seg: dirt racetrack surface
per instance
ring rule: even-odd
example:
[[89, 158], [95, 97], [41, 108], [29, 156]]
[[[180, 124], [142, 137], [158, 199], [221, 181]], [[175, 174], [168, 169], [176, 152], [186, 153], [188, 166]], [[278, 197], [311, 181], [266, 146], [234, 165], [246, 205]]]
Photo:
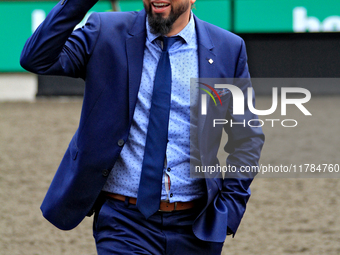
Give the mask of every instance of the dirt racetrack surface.
[[[42, 217], [39, 207], [61, 159], [78, 124], [81, 107], [81, 99], [39, 99], [34, 103], [0, 103], [0, 255], [33, 255], [44, 254], [69, 255], [80, 254], [89, 255], [96, 254], [91, 228], [92, 218], [87, 218], [74, 230], [65, 232], [55, 228]], [[227, 237], [222, 254], [234, 255], [253, 254], [269, 255], [288, 254], [340, 254], [340, 173], [323, 178], [313, 174], [314, 178], [307, 178], [303, 173], [297, 178], [264, 178], [259, 175], [252, 184], [252, 195], [246, 212], [235, 238]], [[283, 166], [310, 164], [340, 164], [339, 153], [340, 97], [314, 97], [305, 106], [314, 115], [305, 117], [295, 106], [288, 107], [288, 116], [280, 116], [279, 109], [271, 118], [279, 119], [295, 119], [299, 124], [293, 128], [284, 128], [278, 121], [273, 128], [270, 122], [265, 121], [264, 129], [266, 140], [261, 159], [262, 165]], [[257, 109], [268, 109], [271, 104], [271, 98], [261, 97], [257, 99]], [[264, 121], [269, 116], [261, 116]], [[219, 157], [223, 161], [223, 152]]]

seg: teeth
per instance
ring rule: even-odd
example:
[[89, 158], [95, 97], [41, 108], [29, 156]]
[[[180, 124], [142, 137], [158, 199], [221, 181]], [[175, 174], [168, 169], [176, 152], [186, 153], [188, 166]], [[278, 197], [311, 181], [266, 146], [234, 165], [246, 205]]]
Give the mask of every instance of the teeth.
[[156, 7], [162, 7], [167, 6], [170, 4], [164, 3], [154, 3], [152, 4]]

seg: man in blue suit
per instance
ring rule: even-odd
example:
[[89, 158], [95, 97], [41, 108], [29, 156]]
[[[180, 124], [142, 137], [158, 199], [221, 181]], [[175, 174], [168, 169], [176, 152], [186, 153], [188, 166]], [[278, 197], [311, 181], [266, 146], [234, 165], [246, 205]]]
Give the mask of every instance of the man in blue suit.
[[[233, 114], [233, 101], [230, 91], [220, 90], [221, 105], [215, 106], [211, 100], [207, 100], [207, 114], [202, 114], [200, 106], [200, 95], [189, 89], [191, 78], [239, 78], [244, 81], [237, 84], [244, 94], [250, 86], [246, 52], [243, 40], [235, 35], [201, 20], [191, 13], [191, 5], [197, 0], [144, 0], [144, 10], [137, 12], [92, 14], [83, 28], [72, 31], [97, 0], [62, 0], [49, 14], [45, 20], [25, 44], [21, 57], [21, 65], [27, 70], [38, 74], [80, 77], [85, 80], [85, 93], [79, 126], [68, 147], [41, 207], [44, 217], [57, 227], [66, 231], [76, 227], [86, 215], [91, 215], [95, 210], [94, 235], [99, 254], [220, 254], [226, 234], [235, 234], [245, 211], [253, 175], [236, 178], [190, 178], [190, 160], [204, 167], [218, 164], [217, 153], [222, 132], [222, 125], [212, 126], [213, 119], [226, 119], [236, 122], [258, 119], [245, 105], [243, 116]], [[261, 128], [241, 125], [225, 126], [229, 139], [224, 149], [229, 153], [227, 165], [239, 170], [244, 166], [257, 166], [264, 138]], [[196, 135], [190, 146], [190, 128]]]

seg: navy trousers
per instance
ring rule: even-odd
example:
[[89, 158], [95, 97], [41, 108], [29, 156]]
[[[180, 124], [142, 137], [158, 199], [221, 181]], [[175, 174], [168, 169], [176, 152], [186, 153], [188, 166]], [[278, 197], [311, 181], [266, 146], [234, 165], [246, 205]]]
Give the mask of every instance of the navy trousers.
[[97, 251], [99, 255], [130, 255], [139, 254], [168, 255], [172, 254], [181, 255], [214, 255], [221, 254], [223, 243], [207, 242], [197, 239], [192, 230], [192, 225], [201, 208], [195, 208], [186, 210], [171, 212], [158, 212], [150, 217], [147, 221], [134, 204], [128, 204], [130, 203], [107, 198], [104, 201], [103, 205], [94, 217], [93, 232], [96, 243]]

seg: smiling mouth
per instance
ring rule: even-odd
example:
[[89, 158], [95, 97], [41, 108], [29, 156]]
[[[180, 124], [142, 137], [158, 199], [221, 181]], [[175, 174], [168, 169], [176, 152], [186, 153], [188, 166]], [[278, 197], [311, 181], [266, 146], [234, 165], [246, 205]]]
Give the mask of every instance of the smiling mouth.
[[168, 3], [152, 3], [152, 4], [155, 8], [156, 9], [162, 9], [171, 5]]

